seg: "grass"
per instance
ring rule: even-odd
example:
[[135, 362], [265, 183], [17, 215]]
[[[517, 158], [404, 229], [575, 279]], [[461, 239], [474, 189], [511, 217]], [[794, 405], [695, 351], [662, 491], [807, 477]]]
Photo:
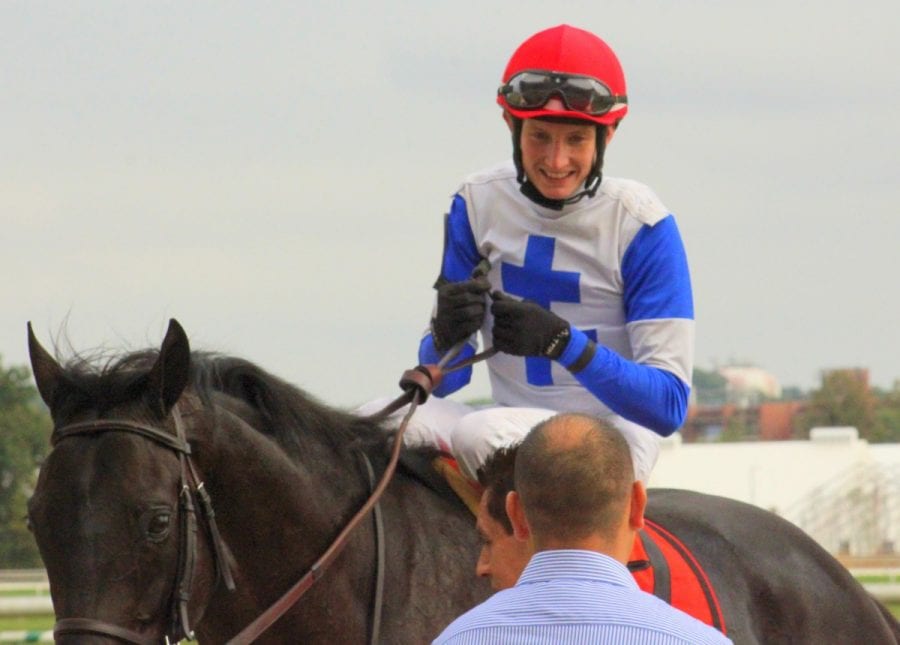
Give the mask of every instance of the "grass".
[[0, 631], [18, 631], [22, 630], [29, 631], [44, 631], [52, 629], [55, 621], [54, 614], [34, 614], [36, 615], [14, 616], [0, 616]]
[[872, 583], [872, 584], [900, 582], [897, 575], [856, 575], [856, 580], [863, 584]]
[[895, 602], [893, 603], [886, 603], [886, 605], [896, 618], [897, 617], [900, 621], [900, 602]]
[[45, 591], [33, 592], [29, 591], [11, 590], [0, 590], [0, 597], [10, 597], [33, 596], [49, 596], [49, 593]]

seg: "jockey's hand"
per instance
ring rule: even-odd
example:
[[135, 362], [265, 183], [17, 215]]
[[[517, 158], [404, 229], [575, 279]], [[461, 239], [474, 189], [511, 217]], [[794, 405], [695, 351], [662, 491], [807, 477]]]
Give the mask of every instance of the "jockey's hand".
[[490, 311], [494, 317], [493, 336], [493, 347], [499, 351], [521, 356], [541, 356], [557, 360], [569, 342], [570, 334], [570, 326], [568, 322], [533, 301], [518, 301], [496, 290], [492, 295], [493, 301]]
[[490, 289], [490, 283], [484, 276], [462, 282], [452, 282], [441, 285], [438, 289], [437, 306], [437, 313], [431, 324], [435, 348], [440, 352], [444, 352], [461, 340], [468, 338], [480, 328], [483, 322], [486, 309], [485, 296]]

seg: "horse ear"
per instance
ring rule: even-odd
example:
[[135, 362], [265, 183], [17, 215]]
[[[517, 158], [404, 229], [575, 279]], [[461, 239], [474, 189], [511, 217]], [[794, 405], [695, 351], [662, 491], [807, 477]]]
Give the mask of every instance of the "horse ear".
[[148, 374], [148, 393], [156, 412], [165, 417], [179, 399], [188, 382], [190, 367], [190, 348], [187, 336], [180, 324], [175, 319], [171, 319], [156, 362]]
[[29, 353], [32, 370], [39, 394], [47, 406], [52, 410], [54, 401], [65, 382], [62, 369], [58, 362], [42, 347], [35, 335], [30, 320], [27, 325]]

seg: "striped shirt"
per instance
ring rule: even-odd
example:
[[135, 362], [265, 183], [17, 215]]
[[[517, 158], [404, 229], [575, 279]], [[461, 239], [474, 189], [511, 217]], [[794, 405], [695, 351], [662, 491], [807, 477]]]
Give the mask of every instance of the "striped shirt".
[[557, 644], [713, 645], [727, 644], [733, 642], [713, 628], [674, 608], [658, 598], [640, 590], [625, 566], [609, 557], [592, 551], [572, 550], [554, 550], [535, 553], [514, 587], [497, 593], [450, 624], [434, 641], [434, 645]]

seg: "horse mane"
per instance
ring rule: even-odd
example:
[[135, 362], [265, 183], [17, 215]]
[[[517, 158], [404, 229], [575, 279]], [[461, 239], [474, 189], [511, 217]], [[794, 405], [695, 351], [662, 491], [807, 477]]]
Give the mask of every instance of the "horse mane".
[[195, 391], [203, 398], [214, 392], [219, 392], [238, 399], [250, 405], [260, 416], [261, 426], [257, 429], [273, 438], [291, 453], [301, 452], [306, 441], [312, 439], [330, 446], [335, 450], [386, 444], [387, 434], [379, 423], [324, 404], [308, 393], [244, 359], [221, 355], [194, 353], [192, 357], [192, 380]]
[[[191, 354], [189, 386], [206, 407], [212, 407], [217, 393], [243, 401], [258, 414], [258, 422], [250, 424], [259, 431], [271, 437], [289, 453], [299, 455], [310, 440], [323, 443], [335, 450], [344, 450], [349, 447], [369, 447], [386, 444], [388, 435], [379, 423], [327, 406], [299, 388], [269, 373], [253, 363], [241, 358], [213, 353], [196, 351]], [[69, 386], [70, 405], [76, 408], [93, 408], [103, 411], [139, 398], [145, 390], [149, 371], [159, 356], [159, 349], [149, 349], [105, 359], [99, 356], [74, 355], [64, 366], [64, 377]]]

